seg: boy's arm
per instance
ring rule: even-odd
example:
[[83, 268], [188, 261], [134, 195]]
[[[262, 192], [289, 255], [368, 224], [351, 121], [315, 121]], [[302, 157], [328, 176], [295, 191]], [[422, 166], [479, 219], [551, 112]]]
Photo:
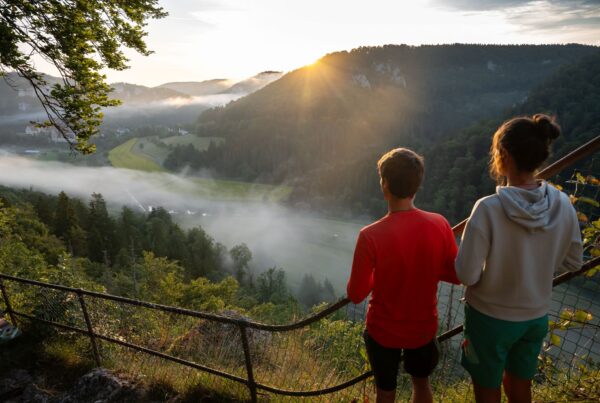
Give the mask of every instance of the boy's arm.
[[457, 278], [464, 284], [468, 286], [476, 284], [480, 279], [483, 269], [490, 247], [490, 243], [485, 230], [479, 227], [483, 225], [486, 218], [481, 216], [484, 214], [480, 205], [476, 204], [464, 230], [461, 241], [456, 261], [455, 260]]
[[358, 238], [354, 253], [351, 275], [347, 285], [347, 293], [348, 297], [353, 303], [357, 304], [364, 300], [369, 294], [373, 287], [373, 270], [375, 266], [375, 255], [372, 243], [363, 232], [360, 232]]
[[458, 249], [453, 231], [447, 221], [445, 221], [445, 230], [444, 237], [445, 235], [446, 253], [444, 262], [444, 266], [441, 273], [440, 280], [443, 281], [454, 284], [460, 284], [460, 281], [457, 276], [455, 266], [455, 262], [457, 254]]

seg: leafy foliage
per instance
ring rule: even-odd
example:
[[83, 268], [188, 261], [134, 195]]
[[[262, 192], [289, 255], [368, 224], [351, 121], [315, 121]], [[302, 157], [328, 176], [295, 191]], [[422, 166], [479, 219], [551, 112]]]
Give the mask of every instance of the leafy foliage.
[[[143, 29], [148, 19], [165, 17], [166, 13], [157, 4], [157, 0], [110, 1], [106, 0], [82, 0], [75, 2], [63, 0], [45, 1], [2, 0], [0, 4], [0, 72], [14, 71], [30, 82], [49, 119], [41, 125], [56, 127], [73, 148], [84, 153], [94, 152], [94, 146], [87, 142], [97, 132], [103, 116], [101, 108], [119, 105], [118, 101], [109, 99], [110, 88], [100, 70], [104, 68], [119, 70], [127, 69], [127, 59], [121, 47], [131, 48], [144, 55], [150, 54], [144, 41], [145, 33]], [[34, 57], [40, 57], [54, 66], [61, 76], [61, 80], [49, 86], [44, 76], [35, 70]]]
[[[251, 250], [244, 244], [236, 245], [229, 250], [215, 241], [199, 226], [185, 231], [172, 221], [170, 213], [159, 207], [148, 214], [136, 212], [124, 206], [118, 215], [111, 215], [102, 194], [93, 194], [87, 204], [62, 192], [56, 197], [33, 191], [0, 188], [0, 198], [6, 205], [0, 207], [0, 262], [6, 273], [38, 280], [108, 292], [114, 294], [210, 312], [234, 311], [247, 314], [267, 322], [286, 322], [303, 310], [288, 287], [285, 271], [274, 266], [255, 276]], [[335, 299], [331, 283], [327, 280], [322, 284], [317, 282], [311, 305]], [[51, 305], [63, 306], [63, 302], [55, 302]], [[136, 326], [145, 326], [142, 318]], [[23, 299], [36, 299], [22, 295]]]

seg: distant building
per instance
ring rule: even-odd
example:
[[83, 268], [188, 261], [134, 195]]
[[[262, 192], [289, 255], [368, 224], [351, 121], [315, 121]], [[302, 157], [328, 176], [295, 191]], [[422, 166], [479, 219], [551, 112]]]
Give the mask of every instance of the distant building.
[[[35, 125], [28, 125], [25, 129], [25, 134], [32, 136], [38, 136], [50, 138], [51, 141], [55, 143], [66, 143], [67, 141], [59, 131], [54, 127], [39, 127]], [[68, 133], [67, 136], [71, 142], [76, 141], [76, 136], [72, 133]]]
[[115, 131], [116, 136], [122, 136], [127, 134], [130, 133], [131, 130], [127, 128], [117, 128]]
[[35, 93], [33, 89], [31, 88], [26, 89], [20, 88], [18, 90], [18, 97], [34, 97], [35, 95]]
[[27, 125], [25, 129], [25, 134], [35, 136], [35, 135], [39, 135], [41, 132], [41, 128], [38, 127], [34, 125]]
[[178, 131], [179, 135], [180, 135], [184, 136], [189, 134], [189, 131], [179, 128]]

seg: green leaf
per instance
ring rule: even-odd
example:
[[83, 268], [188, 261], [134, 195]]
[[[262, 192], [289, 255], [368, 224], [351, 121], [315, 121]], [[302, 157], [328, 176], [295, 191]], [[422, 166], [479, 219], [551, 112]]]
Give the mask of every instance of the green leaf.
[[560, 317], [561, 320], [566, 321], [571, 320], [573, 317], [573, 311], [569, 310], [571, 309], [566, 308], [561, 312], [559, 317]]
[[557, 335], [553, 334], [551, 334], [550, 337], [551, 344], [556, 346], [560, 346], [561, 342], [561, 337]]
[[574, 316], [576, 320], [580, 322], [584, 322], [591, 321], [593, 318], [592, 314], [586, 311], [582, 310], [577, 310]]
[[596, 273], [600, 271], [600, 265], [599, 265], [587, 271], [585, 274], [588, 277], [593, 277]]
[[600, 207], [600, 203], [597, 201], [591, 198], [587, 197], [579, 197], [577, 201], [582, 202], [590, 204], [594, 206], [595, 207]]

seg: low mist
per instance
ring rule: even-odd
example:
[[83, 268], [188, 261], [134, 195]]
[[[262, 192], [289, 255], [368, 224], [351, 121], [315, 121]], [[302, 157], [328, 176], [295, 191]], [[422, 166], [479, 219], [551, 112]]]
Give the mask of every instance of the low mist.
[[80, 167], [64, 163], [33, 160], [4, 152], [0, 159], [0, 184], [17, 188], [30, 188], [51, 194], [64, 191], [69, 195], [87, 200], [93, 192], [102, 194], [113, 210], [117, 211], [123, 204], [147, 213], [153, 207], [163, 206], [184, 229], [201, 225], [209, 235], [229, 248], [244, 241], [253, 253], [253, 270], [258, 272], [274, 266], [285, 269], [291, 287], [297, 287], [304, 274], [311, 273], [318, 280], [329, 279], [340, 294], [344, 292], [346, 281], [349, 275], [355, 241], [362, 224], [323, 219], [308, 213], [301, 213], [273, 202], [264, 201], [260, 194], [254, 194], [246, 198], [226, 200], [218, 198], [212, 194], [209, 180], [164, 173], [152, 173], [108, 167]]

